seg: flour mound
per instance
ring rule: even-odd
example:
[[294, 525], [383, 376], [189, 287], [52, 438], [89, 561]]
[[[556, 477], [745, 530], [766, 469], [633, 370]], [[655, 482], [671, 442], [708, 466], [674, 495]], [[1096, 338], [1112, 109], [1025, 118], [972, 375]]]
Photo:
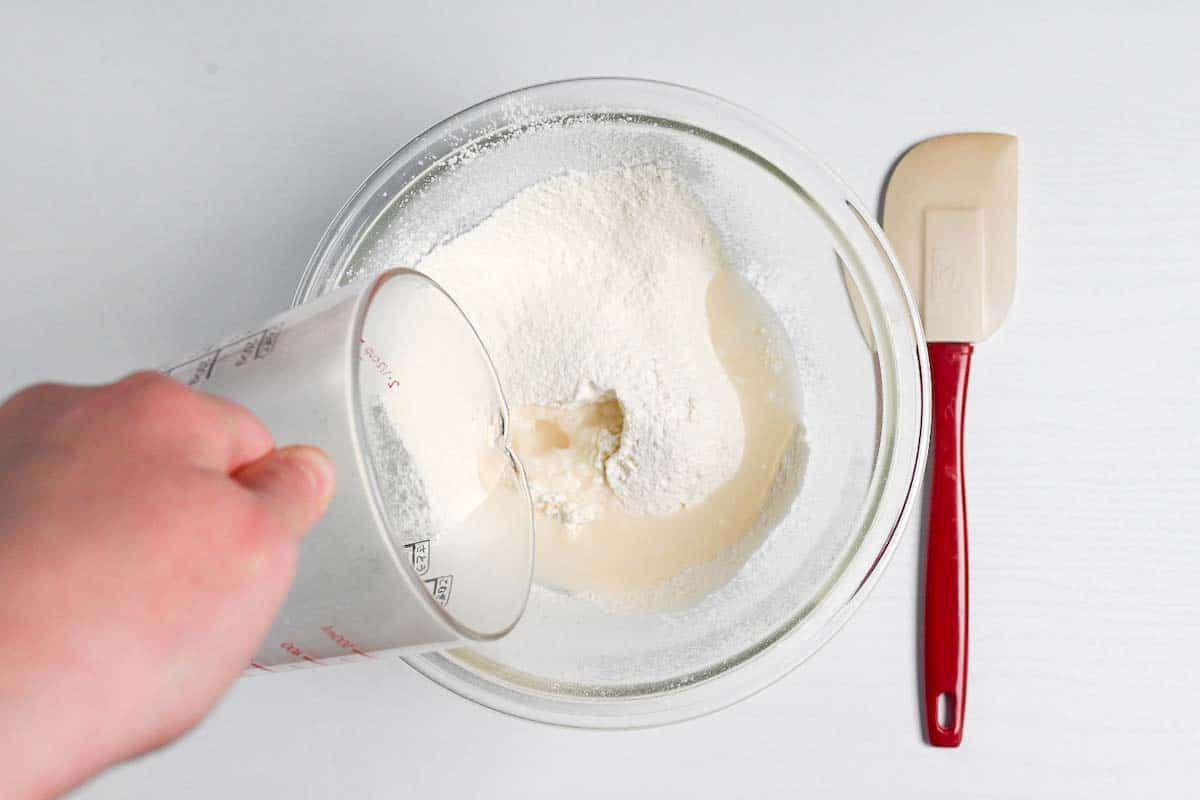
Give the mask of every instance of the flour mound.
[[727, 267], [718, 235], [702, 206], [673, 171], [653, 164], [588, 174], [566, 174], [526, 188], [473, 229], [431, 251], [418, 266], [449, 290], [475, 325], [493, 359], [510, 407], [593, 402], [603, 396], [614, 395], [625, 414], [618, 447], [604, 459], [604, 477], [627, 513], [666, 516], [699, 501], [735, 474], [743, 457], [744, 433], [738, 396], [712, 345], [706, 304], [711, 279]]

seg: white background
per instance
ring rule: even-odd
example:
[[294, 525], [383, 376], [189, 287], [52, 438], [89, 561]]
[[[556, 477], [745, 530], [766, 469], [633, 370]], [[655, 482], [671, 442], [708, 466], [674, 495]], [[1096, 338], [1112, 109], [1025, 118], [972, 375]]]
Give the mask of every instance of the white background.
[[919, 527], [912, 528], [874, 595], [829, 647], [782, 682], [733, 709], [675, 727], [622, 734], [560, 730], [506, 718], [460, 700], [394, 662], [242, 681], [210, 719], [178, 745], [101, 777], [78, 798], [336, 797], [1146, 797], [1194, 795], [1200, 746], [1200, 555], [1197, 391], [1200, 323], [1200, 14], [1191, 3], [685, 3], [648, 9], [646, 2], [428, 3], [354, 1], [341, 3], [240, 4], [6, 3], [0, 18], [0, 394], [39, 378], [97, 381], [168, 358], [285, 307], [324, 224], [375, 165], [424, 127], [485, 96], [538, 81], [591, 74], [626, 74], [687, 83], [723, 95], [783, 125], [831, 163], [871, 206], [895, 157], [919, 139], [944, 132], [999, 129], [1021, 137], [1020, 277], [1014, 309], [1001, 334], [977, 349], [969, 399], [967, 461], [972, 543], [972, 652], [965, 744], [955, 752], [922, 745], [916, 674]]

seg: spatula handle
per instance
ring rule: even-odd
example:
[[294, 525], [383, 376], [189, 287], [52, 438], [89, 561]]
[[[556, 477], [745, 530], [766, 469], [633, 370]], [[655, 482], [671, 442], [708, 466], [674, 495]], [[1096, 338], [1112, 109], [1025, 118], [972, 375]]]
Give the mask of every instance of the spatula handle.
[[928, 347], [932, 377], [933, 409], [933, 466], [925, 580], [924, 655], [924, 694], [927, 732], [930, 744], [941, 747], [958, 747], [962, 738], [967, 683], [968, 595], [967, 523], [963, 457], [963, 435], [969, 368], [973, 348], [970, 343], [930, 343]]

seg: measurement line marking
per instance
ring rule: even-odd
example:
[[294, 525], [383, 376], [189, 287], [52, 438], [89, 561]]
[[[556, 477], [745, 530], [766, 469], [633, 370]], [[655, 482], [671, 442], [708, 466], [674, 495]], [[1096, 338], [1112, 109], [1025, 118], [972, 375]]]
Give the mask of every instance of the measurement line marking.
[[269, 354], [273, 349], [279, 334], [282, 329], [280, 325], [275, 327], [265, 329], [260, 332], [260, 337], [255, 349], [254, 359], [262, 358]]
[[320, 628], [330, 639], [341, 647], [353, 653], [369, 659], [374, 659], [375, 657], [369, 653], [363, 651], [356, 646], [352, 640], [340, 633], [331, 625], [325, 625]]
[[239, 344], [250, 340], [262, 335], [267, 329], [261, 329], [247, 334], [235, 340], [226, 343], [221, 346], [221, 349], [227, 349]]
[[216, 363], [220, 358], [221, 353], [251, 340], [258, 339], [255, 343], [254, 358], [260, 358], [270, 353], [278, 334], [283, 326], [276, 326], [271, 328], [261, 329], [222, 344], [185, 361], [161, 370], [162, 374], [173, 375], [189, 365], [203, 362], [209, 360], [203, 372], [203, 377], [195, 376], [189, 385], [211, 378]]
[[217, 348], [213, 353], [212, 359], [210, 360], [205, 377], [205, 381], [211, 377], [213, 370], [219, 358], [222, 348]]

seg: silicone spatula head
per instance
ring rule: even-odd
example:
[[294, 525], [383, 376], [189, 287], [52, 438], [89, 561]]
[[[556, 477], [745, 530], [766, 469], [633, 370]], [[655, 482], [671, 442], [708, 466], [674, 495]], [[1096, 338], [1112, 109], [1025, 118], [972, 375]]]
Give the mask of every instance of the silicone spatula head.
[[1016, 270], [1017, 138], [990, 132], [941, 136], [921, 142], [903, 156], [890, 178], [884, 202], [884, 230], [903, 268], [923, 319], [928, 342], [979, 342], [994, 333], [1006, 317], [1013, 298]]

